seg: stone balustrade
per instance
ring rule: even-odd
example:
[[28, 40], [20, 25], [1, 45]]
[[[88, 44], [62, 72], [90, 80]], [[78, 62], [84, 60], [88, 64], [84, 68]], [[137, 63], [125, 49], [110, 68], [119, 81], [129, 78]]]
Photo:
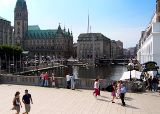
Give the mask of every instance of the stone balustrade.
[[7, 84], [11, 84], [26, 85], [32, 85], [33, 86], [38, 85], [38, 80], [39, 82], [38, 77], [32, 76], [27, 76], [13, 75], [1, 75], [0, 78], [0, 83]]
[[[24, 85], [39, 86], [39, 77], [37, 76], [31, 76], [9, 75], [1, 75], [0, 78], [0, 83], [3, 84], [11, 84]], [[78, 89], [93, 89], [94, 81], [94, 79], [89, 79], [79, 78], [81, 79], [76, 79], [75, 82], [75, 88]], [[144, 83], [130, 82], [125, 82], [125, 84], [127, 88], [127, 90], [132, 92], [145, 91], [145, 88]], [[64, 77], [55, 77], [55, 81], [56, 87], [61, 88], [66, 88], [66, 78]], [[100, 85], [101, 89], [103, 89], [104, 90], [107, 86], [111, 84], [111, 81], [107, 81], [104, 79], [100, 79]], [[51, 78], [49, 78], [49, 87], [51, 87]]]
[[[39, 77], [37, 76], [30, 76], [14, 75], [1, 75], [0, 78], [0, 83], [7, 84], [12, 84], [25, 85], [38, 86], [39, 84]], [[93, 89], [94, 81], [94, 79], [85, 79], [81, 78], [83, 79], [76, 79], [75, 82], [75, 87], [79, 89]], [[66, 78], [64, 77], [55, 77], [55, 81], [56, 87], [65, 88], [66, 86]], [[105, 78], [104, 80], [100, 80], [101, 89], [102, 87], [103, 89], [106, 85], [106, 83]], [[51, 80], [49, 77], [49, 86], [51, 86]]]

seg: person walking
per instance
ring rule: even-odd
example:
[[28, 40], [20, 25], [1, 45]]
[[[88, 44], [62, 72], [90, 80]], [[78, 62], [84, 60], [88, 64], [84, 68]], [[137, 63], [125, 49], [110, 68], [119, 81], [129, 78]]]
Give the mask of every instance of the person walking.
[[69, 74], [67, 74], [66, 77], [67, 85], [67, 89], [70, 89], [70, 86], [71, 82]]
[[55, 80], [54, 73], [52, 73], [51, 81], [52, 83], [52, 87], [55, 87]]
[[25, 94], [22, 99], [23, 102], [25, 106], [25, 112], [22, 114], [28, 114], [29, 113], [31, 108], [30, 103], [30, 101], [33, 105], [33, 103], [32, 99], [31, 94], [28, 93], [28, 90], [25, 90]]
[[38, 86], [41, 86], [42, 75], [41, 77], [42, 74], [42, 72], [38, 77]]
[[75, 88], [75, 79], [74, 75], [71, 74], [70, 77], [71, 85], [71, 89], [74, 90]]
[[124, 101], [126, 90], [126, 88], [124, 84], [121, 84], [120, 94], [120, 98], [122, 102], [122, 106], [125, 106], [126, 105]]
[[159, 82], [157, 77], [155, 75], [152, 80], [152, 85], [154, 93], [155, 92], [157, 92], [158, 88], [158, 86]]
[[43, 87], [44, 86], [45, 74], [43, 71], [40, 76], [41, 78], [41, 86]]
[[152, 76], [149, 77], [151, 78], [148, 78], [147, 82], [148, 86], [147, 87], [149, 91], [152, 91], [152, 85], [153, 87], [152, 82]]
[[116, 97], [117, 99], [120, 98], [120, 94], [121, 86], [121, 81], [118, 81], [117, 84], [117, 88]]
[[116, 96], [116, 85], [115, 81], [112, 85], [112, 93], [111, 91], [112, 101], [111, 99], [112, 103], [115, 103], [114, 100]]
[[44, 74], [44, 81], [45, 79], [44, 86], [47, 87], [48, 87], [48, 80], [49, 76], [47, 72]]
[[99, 80], [97, 78], [94, 83], [94, 90], [93, 94], [97, 99], [97, 95], [99, 94]]
[[13, 108], [10, 110], [16, 110], [16, 113], [14, 114], [19, 114], [20, 112], [20, 107], [22, 107], [20, 100], [20, 95], [19, 97], [20, 93], [18, 90], [15, 94], [15, 96], [13, 100]]

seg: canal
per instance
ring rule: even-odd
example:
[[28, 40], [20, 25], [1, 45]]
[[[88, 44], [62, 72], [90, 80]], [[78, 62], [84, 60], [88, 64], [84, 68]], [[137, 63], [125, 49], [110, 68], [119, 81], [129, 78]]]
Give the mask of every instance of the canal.
[[94, 79], [97, 78], [111, 80], [119, 80], [123, 73], [123, 72], [127, 71], [127, 68], [125, 66], [121, 65], [115, 65], [106, 67], [101, 67], [85, 66], [80, 66], [64, 67], [59, 68], [51, 69], [49, 72], [50, 75], [53, 71], [56, 77], [65, 77], [66, 74], [73, 74], [77, 80], [77, 78], [80, 78]]
[[27, 76], [33, 76], [33, 75], [37, 76], [38, 74], [38, 76], [43, 72], [48, 72], [48, 73], [50, 77], [53, 72], [55, 75], [55, 77], [64, 77], [68, 74], [73, 74], [77, 80], [79, 78], [91, 79], [100, 78], [98, 79], [114, 80], [119, 80], [123, 73], [123, 72], [127, 71], [127, 70], [126, 66], [122, 65], [110, 65], [112, 66], [102, 67], [85, 66], [67, 66], [55, 67], [47, 69], [42, 70], [35, 72], [31, 72], [23, 74]]

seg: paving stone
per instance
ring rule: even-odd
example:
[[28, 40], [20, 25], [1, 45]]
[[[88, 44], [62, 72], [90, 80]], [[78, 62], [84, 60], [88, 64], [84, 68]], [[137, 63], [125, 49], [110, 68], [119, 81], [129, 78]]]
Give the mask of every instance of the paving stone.
[[[22, 97], [26, 88], [30, 91], [28, 92], [32, 94], [33, 102], [33, 104], [31, 104], [31, 110], [30, 114], [160, 114], [159, 106], [160, 104], [160, 95], [157, 93], [148, 92], [146, 93], [127, 93], [126, 96], [126, 100], [125, 98], [126, 105], [125, 107], [121, 106], [121, 100], [119, 99], [115, 99], [115, 103], [111, 103], [111, 93], [107, 92], [101, 91], [101, 96], [98, 96], [97, 99], [93, 96], [93, 90], [83, 90], [81, 89], [75, 90], [52, 88], [38, 87], [34, 86], [12, 85], [1, 84], [0, 87], [0, 114], [12, 114], [15, 112], [9, 109], [13, 108], [12, 107], [12, 102], [14, 95], [16, 91], [20, 91], [20, 97]], [[24, 104], [21, 109], [21, 113], [24, 112]]]

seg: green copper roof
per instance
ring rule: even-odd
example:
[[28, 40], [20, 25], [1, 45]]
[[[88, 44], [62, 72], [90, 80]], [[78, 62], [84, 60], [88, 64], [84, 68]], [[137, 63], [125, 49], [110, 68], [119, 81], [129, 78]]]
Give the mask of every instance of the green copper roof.
[[57, 30], [28, 30], [28, 34], [27, 35], [28, 37], [26, 38], [37, 39], [41, 39], [50, 38], [54, 38]]
[[42, 31], [38, 25], [31, 25], [33, 26], [28, 26], [27, 39], [45, 39], [54, 38], [60, 34], [67, 38], [68, 38], [73, 35], [70, 34], [70, 32], [66, 32], [64, 29], [63, 31], [59, 25], [58, 29], [53, 29], [43, 30]]
[[30, 25], [29, 27], [28, 25], [28, 30], [40, 30], [40, 27], [37, 25]]
[[16, 8], [21, 9], [27, 9], [26, 1], [24, 0], [17, 0], [15, 9], [18, 9]]

